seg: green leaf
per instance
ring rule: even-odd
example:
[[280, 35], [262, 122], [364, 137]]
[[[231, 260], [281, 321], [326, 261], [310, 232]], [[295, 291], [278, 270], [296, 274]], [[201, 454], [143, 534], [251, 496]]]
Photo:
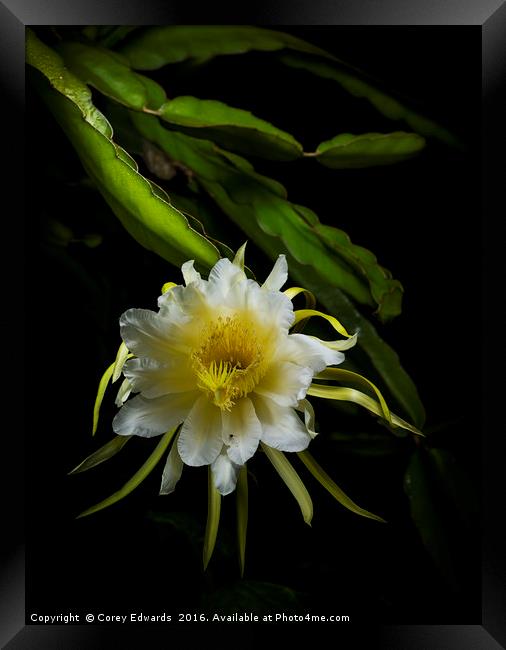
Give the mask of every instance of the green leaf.
[[475, 523], [479, 512], [479, 505], [477, 495], [470, 481], [469, 477], [457, 461], [453, 454], [446, 449], [432, 448], [428, 450], [432, 471], [442, 493], [444, 493], [446, 500], [454, 507], [460, 518], [463, 524], [469, 528]]
[[276, 470], [297, 501], [301, 510], [305, 523], [311, 525], [313, 513], [313, 506], [311, 498], [304, 484], [297, 473], [283, 453], [266, 445], [261, 442], [261, 447]]
[[241, 577], [244, 573], [247, 528], [248, 522], [248, 479], [246, 466], [243, 466], [239, 472], [237, 483], [236, 505], [238, 549]]
[[102, 46], [110, 48], [116, 45], [120, 41], [133, 31], [140, 28], [137, 26], [130, 26], [123, 25], [118, 27], [110, 26], [100, 28], [98, 40]]
[[204, 538], [203, 553], [203, 562], [204, 570], [206, 570], [213, 553], [216, 541], [220, 518], [221, 504], [221, 496], [214, 484], [211, 468], [209, 465], [208, 472], [208, 514]]
[[174, 264], [181, 264], [191, 258], [205, 269], [210, 268], [220, 257], [215, 246], [190, 227], [186, 218], [170, 204], [168, 197], [140, 174], [135, 163], [128, 154], [111, 140], [112, 131], [107, 119], [92, 105], [90, 91], [82, 82], [65, 69], [59, 56], [38, 40], [28, 28], [27, 33], [27, 62], [38, 70], [46, 79], [36, 76], [34, 80], [44, 100], [74, 146], [85, 169], [115, 213], [129, 232], [140, 244]]
[[428, 452], [424, 448], [419, 448], [413, 453], [406, 472], [404, 482], [404, 488], [409, 500], [412, 519], [426, 548], [448, 583], [453, 589], [458, 590], [457, 570], [452, 545], [459, 542], [458, 535], [453, 532], [455, 512], [444, 498], [438, 478], [435, 474], [433, 460]]
[[274, 160], [293, 160], [303, 155], [302, 146], [289, 134], [275, 127], [268, 122], [258, 118], [247, 111], [230, 107], [221, 102], [213, 100], [203, 100], [188, 96], [181, 96], [168, 101], [162, 108], [160, 112], [161, 119], [173, 125], [185, 127], [184, 131], [195, 137], [211, 140], [226, 148], [239, 151], [247, 154], [260, 156]]
[[163, 435], [153, 452], [139, 470], [135, 473], [133, 477], [123, 485], [120, 489], [104, 500], [80, 513], [77, 518], [81, 518], [99, 511], [121, 500], [134, 490], [151, 472], [162, 457], [174, 435], [177, 427]]
[[320, 484], [343, 506], [356, 514], [381, 522], [386, 523], [384, 519], [367, 511], [356, 504], [345, 494], [315, 460], [310, 453], [306, 451], [298, 452], [299, 457], [307, 468]]
[[127, 36], [131, 32], [140, 27], [134, 26], [121, 26], [117, 27], [109, 25], [107, 26], [100, 26], [94, 25], [92, 26], [88, 26], [82, 29], [82, 34], [90, 41], [98, 42], [105, 47], [112, 47]]
[[78, 77], [87, 84], [91, 85], [105, 95], [131, 108], [141, 110], [145, 108], [157, 110], [167, 101], [165, 92], [162, 87], [147, 77], [138, 74], [132, 71], [127, 63], [123, 58], [107, 49], [82, 43], [64, 41], [58, 45], [57, 51], [62, 57], [66, 66]]
[[44, 232], [44, 236], [47, 242], [59, 246], [65, 247], [75, 240], [75, 234], [67, 225], [58, 220], [53, 218], [49, 218], [43, 223]]
[[74, 474], [82, 472], [92, 468], [107, 460], [117, 454], [123, 447], [130, 438], [130, 436], [120, 436], [118, 435], [96, 451], [90, 455], [77, 466], [68, 473], [70, 474]]
[[320, 143], [314, 155], [317, 161], [326, 166], [334, 169], [355, 168], [360, 168], [398, 163], [410, 158], [421, 151], [425, 145], [425, 139], [416, 133], [394, 132], [392, 133], [369, 133], [357, 135], [346, 133], [341, 134], [328, 141]]
[[330, 54], [302, 40], [288, 34], [256, 27], [227, 25], [223, 26], [209, 25], [172, 25], [145, 29], [132, 36], [126, 43], [117, 48], [129, 61], [133, 69], [150, 70], [157, 69], [167, 64], [176, 63], [191, 59], [200, 62], [206, 61], [215, 56], [240, 54], [254, 50], [259, 51], [274, 51], [286, 48], [319, 55], [323, 57], [333, 59]]
[[183, 96], [168, 100], [163, 88], [149, 78], [133, 72], [124, 58], [106, 49], [75, 42], [63, 42], [57, 48], [67, 66], [81, 79], [107, 96], [132, 109], [155, 113], [174, 128], [183, 130], [198, 138], [209, 139], [231, 149], [275, 160], [293, 160], [303, 155], [302, 146], [290, 135], [247, 111], [230, 107], [220, 101], [199, 99], [189, 96]]
[[378, 88], [372, 83], [366, 79], [365, 75], [354, 69], [348, 68], [340, 62], [319, 61], [318, 59], [290, 53], [281, 55], [281, 60], [286, 64], [292, 67], [305, 70], [315, 75], [335, 81], [345, 90], [354, 96], [367, 100], [383, 115], [388, 119], [405, 122], [415, 131], [424, 136], [435, 138], [451, 146], [462, 147], [462, 143], [449, 131], [435, 122], [412, 110], [393, 97]]
[[[131, 119], [141, 134], [194, 172], [199, 182], [223, 210], [252, 239], [260, 246], [265, 248], [266, 235], [280, 240], [277, 246], [279, 252], [289, 252], [299, 263], [311, 265], [325, 281], [342, 289], [359, 302], [371, 306], [374, 302], [368, 284], [374, 282], [374, 295], [380, 299], [378, 311], [384, 320], [399, 313], [402, 288], [399, 283], [389, 278], [389, 274], [378, 265], [374, 256], [364, 249], [353, 245], [344, 237], [332, 252], [324, 240], [329, 238], [329, 231], [323, 229], [323, 236], [319, 230], [322, 226], [313, 212], [288, 202], [284, 188], [274, 181], [256, 173], [247, 161], [219, 150], [210, 143], [167, 131], [151, 116], [131, 113]], [[346, 250], [346, 260], [340, 253]]]
[[305, 218], [311, 220], [315, 231], [328, 248], [336, 253], [358, 272], [367, 277], [372, 297], [378, 305], [377, 314], [382, 321], [386, 321], [401, 313], [401, 306], [404, 289], [399, 281], [393, 279], [390, 272], [379, 264], [374, 254], [366, 248], [353, 244], [345, 232], [335, 227], [321, 224], [310, 210], [297, 206], [298, 211], [303, 211]]

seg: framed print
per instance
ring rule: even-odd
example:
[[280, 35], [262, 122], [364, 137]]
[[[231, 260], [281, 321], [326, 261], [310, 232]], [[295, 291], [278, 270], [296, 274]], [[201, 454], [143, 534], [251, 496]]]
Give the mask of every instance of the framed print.
[[6, 344], [6, 529], [11, 535], [4, 556], [2, 643], [6, 648], [136, 646], [189, 634], [225, 638], [245, 630], [292, 635], [330, 632], [344, 643], [361, 641], [383, 648], [499, 648], [506, 644], [503, 541], [499, 526], [503, 492], [499, 330], [501, 205], [506, 12], [499, 1], [472, 6], [383, 3], [380, 8], [364, 2], [292, 10], [286, 6], [225, 18], [183, 11], [179, 5], [125, 5], [120, 12], [88, 5], [54, 6], [41, 15], [37, 6], [0, 5], [5, 152], [4, 340]]

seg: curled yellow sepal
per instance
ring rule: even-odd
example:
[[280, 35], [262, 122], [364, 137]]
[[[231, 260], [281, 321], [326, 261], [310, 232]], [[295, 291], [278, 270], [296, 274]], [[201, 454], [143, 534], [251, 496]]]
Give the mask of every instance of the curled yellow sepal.
[[350, 338], [330, 341], [324, 340], [314, 336], [309, 337], [318, 341], [318, 342], [331, 349], [338, 351], [344, 351], [349, 349], [355, 346], [357, 342], [358, 337], [358, 333], [354, 333]]
[[[379, 403], [375, 400], [362, 392], [352, 388], [337, 387], [324, 385], [313, 384], [308, 388], [307, 395], [341, 401], [349, 401], [362, 406], [377, 416], [384, 417], [382, 409]], [[425, 436], [422, 432], [395, 414], [390, 411], [391, 421], [391, 425], [399, 427], [421, 436]]]
[[343, 381], [354, 381], [364, 385], [373, 390], [377, 397], [380, 404], [383, 416], [391, 425], [392, 422], [390, 412], [385, 400], [379, 389], [375, 385], [374, 383], [361, 375], [352, 371], [339, 368], [326, 368], [315, 376], [315, 379]]
[[294, 325], [298, 323], [299, 321], [313, 317], [320, 317], [328, 321], [336, 331], [347, 338], [351, 338], [352, 335], [348, 333], [344, 326], [334, 317], [330, 315], [320, 311], [312, 309], [303, 309], [294, 311], [295, 318]]
[[[304, 294], [305, 300], [305, 305], [306, 309], [313, 309], [316, 305], [316, 299], [313, 293], [305, 288], [299, 287], [292, 287], [285, 290], [284, 293], [290, 300], [293, 300], [296, 296], [300, 294]], [[302, 332], [309, 319], [309, 318], [301, 320], [292, 326], [292, 332]]]
[[303, 293], [306, 301], [306, 308], [313, 309], [316, 305], [316, 299], [313, 293], [305, 288], [299, 287], [292, 287], [287, 289], [283, 292], [291, 301], [299, 294]]
[[173, 282], [166, 282], [162, 287], [161, 291], [162, 293], [163, 294], [170, 290], [171, 289], [177, 286], [177, 284]]

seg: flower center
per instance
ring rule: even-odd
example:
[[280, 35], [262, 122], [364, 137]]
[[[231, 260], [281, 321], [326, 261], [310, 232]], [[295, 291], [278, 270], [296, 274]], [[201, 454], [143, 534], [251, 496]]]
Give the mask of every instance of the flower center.
[[202, 346], [191, 353], [192, 363], [198, 379], [198, 387], [207, 393], [212, 402], [223, 410], [231, 410], [236, 400], [251, 392], [265, 372], [266, 368], [262, 351], [255, 328], [249, 323], [237, 317], [220, 317], [204, 329]]

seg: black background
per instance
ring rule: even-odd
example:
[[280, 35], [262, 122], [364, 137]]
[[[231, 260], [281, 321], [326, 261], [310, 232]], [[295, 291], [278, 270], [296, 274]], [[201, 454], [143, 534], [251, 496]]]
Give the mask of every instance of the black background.
[[[152, 612], [199, 611], [205, 606], [216, 607], [238, 586], [233, 549], [234, 517], [232, 497], [225, 499], [218, 549], [207, 574], [201, 573], [199, 554], [181, 533], [146, 516], [146, 511], [191, 512], [203, 531], [206, 504], [205, 472], [188, 468], [174, 496], [156, 497], [161, 466], [127, 499], [97, 515], [75, 522], [75, 514], [119, 488], [151, 451], [150, 441], [133, 440], [117, 459], [78, 477], [66, 477], [66, 472], [111, 435], [108, 426], [115, 407], [106, 402], [96, 441], [89, 434], [96, 381], [118, 345], [117, 318], [126, 307], [153, 307], [162, 282], [179, 279], [176, 269], [142, 249], [124, 233], [97, 195], [72, 183], [82, 175], [79, 164], [56, 124], [30, 93], [27, 105], [29, 215], [41, 227], [31, 243], [29, 274], [34, 283], [33, 390], [27, 418], [33, 418], [28, 447], [28, 493], [27, 612], [76, 609], [117, 613], [139, 609]], [[338, 172], [304, 162], [281, 165], [255, 160], [256, 167], [286, 183], [291, 200], [314, 208], [322, 220], [347, 230], [353, 241], [371, 249], [405, 286], [404, 313], [393, 323], [380, 329], [416, 382], [428, 412], [428, 427], [450, 421], [438, 434], [438, 444], [451, 450], [479, 488], [476, 371], [480, 340], [472, 315], [478, 310], [479, 202], [479, 31], [471, 28], [305, 28], [289, 30], [376, 76], [463, 138], [469, 147], [466, 153], [455, 152], [433, 142], [420, 158], [401, 166], [365, 171]], [[299, 593], [296, 610], [348, 614], [356, 620], [409, 623], [479, 623], [479, 553], [475, 534], [456, 544], [460, 589], [451, 593], [424, 549], [410, 520], [401, 482], [407, 456], [404, 448], [393, 458], [339, 458], [322, 438], [314, 442], [313, 453], [356, 502], [388, 519], [387, 527], [349, 514], [308, 479], [316, 510], [311, 530], [303, 524], [295, 502], [261, 456], [251, 465], [259, 484], [251, 483], [251, 513], [245, 579], [286, 585]], [[273, 63], [269, 55], [253, 54], [211, 62], [202, 72], [167, 69], [157, 75], [171, 95], [191, 93], [201, 97], [218, 98], [249, 110], [294, 134], [308, 150], [340, 132], [381, 131], [393, 128], [363, 101], [350, 99], [337, 85]], [[44, 224], [51, 215], [73, 225], [77, 232], [103, 232], [105, 244], [93, 250], [74, 243], [66, 252], [45, 243]], [[259, 279], [266, 275], [269, 264], [257, 254]], [[332, 412], [321, 418], [321, 432], [334, 425]], [[240, 234], [231, 229], [229, 244], [241, 243]]]

